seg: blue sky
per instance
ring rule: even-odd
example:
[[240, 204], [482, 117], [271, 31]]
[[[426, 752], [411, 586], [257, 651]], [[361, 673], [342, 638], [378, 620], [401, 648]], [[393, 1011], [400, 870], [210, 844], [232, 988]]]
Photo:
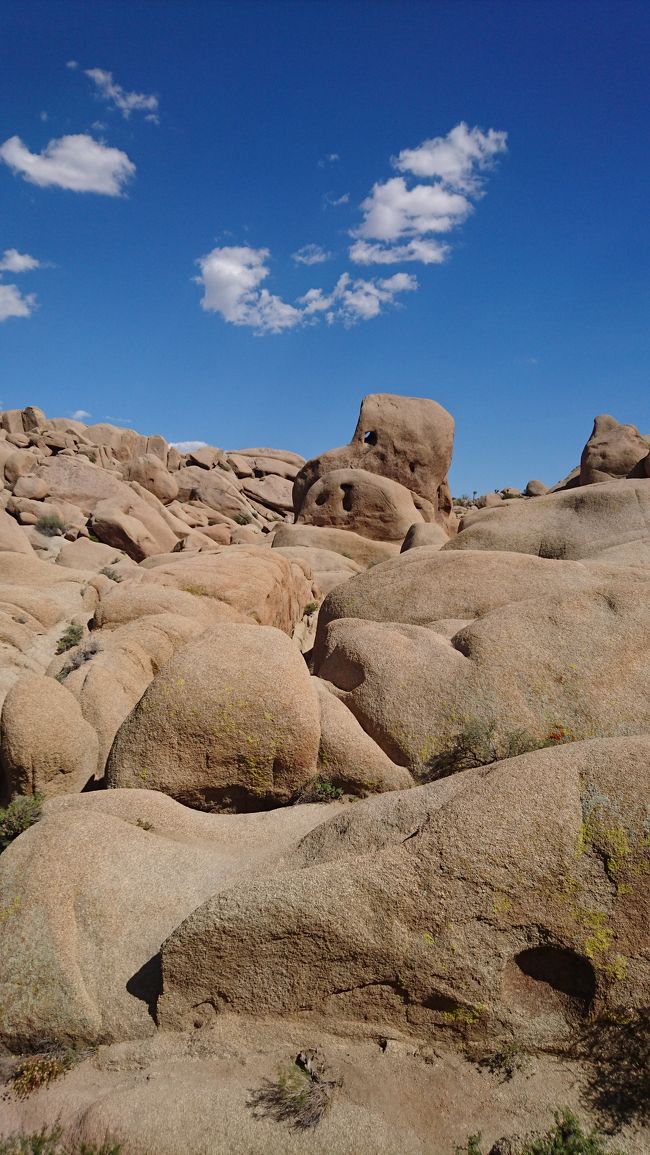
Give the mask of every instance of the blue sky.
[[128, 1], [0, 0], [0, 255], [0, 394], [4, 408], [37, 403], [53, 416], [83, 411], [177, 440], [195, 438], [230, 448], [257, 445], [292, 448], [308, 456], [349, 440], [364, 393], [386, 391], [434, 397], [451, 411], [458, 425], [451, 487], [458, 494], [541, 478], [551, 484], [574, 465], [597, 412], [607, 411], [650, 432], [649, 221], [650, 150], [648, 146], [650, 9], [643, 3], [392, 0]]

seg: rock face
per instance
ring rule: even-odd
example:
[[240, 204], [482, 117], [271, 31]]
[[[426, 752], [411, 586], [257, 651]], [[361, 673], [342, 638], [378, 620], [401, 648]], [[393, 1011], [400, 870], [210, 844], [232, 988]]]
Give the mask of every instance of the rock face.
[[107, 764], [107, 784], [112, 787], [143, 786], [160, 790], [186, 805], [209, 810], [214, 806], [259, 809], [287, 802], [296, 791], [316, 775], [320, 730], [318, 702], [301, 654], [279, 630], [257, 626], [225, 625], [214, 628], [181, 649], [163, 668], [119, 730]]
[[219, 816], [190, 812], [162, 794], [145, 789], [65, 796], [46, 803], [44, 817], [0, 856], [0, 887], [3, 917], [0, 921], [0, 1041], [16, 1050], [46, 1044], [92, 1043], [153, 1035], [159, 966], [157, 955], [162, 941], [192, 910], [243, 870], [263, 868], [328, 814], [329, 807], [306, 806], [257, 815]]
[[[192, 1021], [198, 1005], [229, 1013], [292, 1015], [327, 1023], [364, 1021], [389, 1038], [394, 1029], [430, 1039], [453, 1036], [488, 1041], [514, 1036], [525, 1046], [566, 1047], [589, 1015], [630, 1013], [646, 1005], [650, 994], [647, 900], [641, 879], [649, 851], [643, 835], [645, 796], [650, 785], [648, 737], [586, 742], [534, 753], [400, 794], [364, 801], [309, 834], [270, 878], [243, 882], [208, 900], [171, 934], [162, 949], [163, 989], [157, 1011], [162, 1026], [177, 1029]], [[613, 828], [627, 832], [629, 850], [615, 862], [602, 851]]]
[[[387, 394], [373, 394], [364, 398], [354, 436], [349, 445], [326, 453], [306, 463], [299, 471], [294, 482], [293, 497], [296, 520], [300, 520], [310, 489], [331, 471], [360, 470], [392, 480], [411, 492], [414, 504], [421, 514], [420, 520], [437, 521], [450, 527], [451, 500], [447, 480], [453, 446], [454, 423], [449, 413], [434, 401], [422, 398], [410, 398]], [[365, 533], [353, 516], [349, 516], [345, 527], [356, 532]]]
[[617, 479], [650, 476], [647, 466], [650, 455], [650, 438], [642, 436], [634, 425], [620, 424], [610, 415], [601, 415], [595, 418], [593, 431], [582, 453], [580, 467], [580, 486]]
[[383, 541], [402, 541], [412, 524], [424, 521], [424, 517], [415, 504], [411, 492], [395, 482], [360, 469], [339, 469], [327, 473], [309, 488], [297, 518], [297, 523], [337, 529], [352, 528], [362, 536]]
[[496, 550], [534, 554], [542, 558], [575, 560], [590, 558], [634, 564], [650, 561], [650, 485], [647, 480], [624, 480], [577, 488], [538, 497], [532, 502], [519, 501], [504, 504], [498, 508], [470, 512], [464, 517], [461, 532], [445, 546], [445, 550]]

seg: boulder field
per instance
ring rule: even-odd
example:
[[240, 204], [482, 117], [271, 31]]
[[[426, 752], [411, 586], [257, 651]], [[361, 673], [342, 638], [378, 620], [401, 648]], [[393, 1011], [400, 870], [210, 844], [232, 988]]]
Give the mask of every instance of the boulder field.
[[[650, 1147], [650, 904], [650, 438], [633, 426], [599, 415], [576, 468], [553, 487], [537, 479], [477, 497], [452, 499], [449, 487], [454, 420], [435, 400], [377, 393], [364, 399], [351, 443], [308, 461], [289, 450], [200, 446], [187, 453], [158, 435], [46, 416], [38, 407], [0, 412], [0, 949], [0, 1070], [8, 1079], [0, 1106], [0, 1136], [60, 1124], [65, 1142], [99, 1144], [112, 1135], [127, 1155], [300, 1155], [447, 1155], [477, 1130], [504, 1155], [528, 1132], [549, 1128], [555, 1109], [568, 1105], [586, 1125], [604, 1126], [623, 1155], [643, 1155]], [[306, 1128], [276, 1108], [297, 1078], [304, 1096], [325, 1096], [323, 1117]], [[19, 1063], [50, 1062], [63, 1055], [60, 1077], [20, 1097], [11, 1078]]]

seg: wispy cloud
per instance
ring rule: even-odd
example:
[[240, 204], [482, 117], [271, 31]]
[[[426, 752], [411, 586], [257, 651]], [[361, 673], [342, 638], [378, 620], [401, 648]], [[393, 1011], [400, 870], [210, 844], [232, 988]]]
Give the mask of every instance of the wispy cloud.
[[348, 203], [350, 199], [350, 194], [347, 192], [337, 197], [336, 197], [331, 193], [325, 193], [323, 197], [323, 202], [326, 207], [338, 207]]
[[0, 260], [0, 273], [5, 272], [10, 272], [15, 274], [30, 271], [42, 267], [41, 262], [37, 259], [28, 254], [23, 254], [14, 249], [6, 249]]
[[334, 164], [340, 161], [340, 157], [338, 153], [333, 152], [328, 154], [317, 162], [319, 168], [324, 168], [328, 165]]
[[58, 187], [79, 192], [92, 192], [110, 196], [120, 196], [126, 183], [135, 173], [135, 166], [124, 152], [97, 142], [87, 134], [65, 136], [52, 140], [40, 154], [33, 154], [18, 136], [11, 137], [0, 146], [0, 159], [28, 182], [43, 187]]
[[[412, 149], [405, 149], [392, 159], [393, 167], [408, 176], [395, 176], [374, 185], [370, 194], [361, 204], [362, 222], [351, 234], [354, 240], [349, 253], [351, 259], [360, 264], [418, 261], [426, 264], [441, 263], [449, 254], [450, 246], [431, 239], [431, 234], [448, 234], [461, 225], [474, 210], [474, 204], [483, 194], [484, 176], [493, 166], [498, 156], [507, 150], [507, 134], [490, 129], [486, 134], [479, 127], [470, 128], [462, 121], [444, 137], [433, 138]], [[429, 183], [406, 183], [410, 176], [426, 179]]]
[[0, 322], [16, 317], [22, 318], [31, 316], [37, 305], [37, 299], [34, 293], [23, 295], [15, 284], [0, 284]]
[[71, 416], [73, 420], [83, 421], [87, 418], [89, 418], [93, 415], [91, 413], [83, 409], [78, 409], [73, 412]]
[[304, 245], [298, 250], [292, 254], [292, 258], [295, 263], [304, 265], [311, 266], [326, 262], [331, 259], [332, 254], [324, 249], [319, 245], [313, 243]]
[[66, 68], [70, 70], [77, 70], [79, 66], [78, 61], [71, 59], [66, 62]]
[[387, 307], [394, 305], [399, 294], [417, 289], [418, 285], [416, 278], [404, 273], [399, 273], [388, 279], [365, 280], [360, 278], [354, 279], [347, 273], [342, 274], [329, 294], [318, 288], [311, 289], [293, 305], [261, 287], [270, 272], [267, 262], [270, 255], [267, 249], [254, 249], [244, 245], [214, 249], [198, 261], [202, 274], [195, 279], [205, 290], [200, 304], [205, 311], [218, 313], [230, 324], [252, 327], [257, 335], [281, 332], [305, 324], [313, 324], [324, 318], [329, 324], [339, 321], [348, 327], [358, 322], [376, 317]]
[[96, 85], [97, 95], [115, 109], [119, 110], [124, 118], [129, 119], [133, 111], [144, 112], [146, 120], [159, 124], [158, 110], [160, 101], [156, 95], [128, 91], [114, 81], [112, 72], [98, 68], [84, 69], [84, 74]]

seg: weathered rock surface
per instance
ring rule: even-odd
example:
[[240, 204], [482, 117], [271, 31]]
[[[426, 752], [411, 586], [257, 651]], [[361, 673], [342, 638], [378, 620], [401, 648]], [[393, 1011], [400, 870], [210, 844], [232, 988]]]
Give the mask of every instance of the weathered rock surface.
[[621, 424], [609, 415], [601, 415], [595, 418], [593, 431], [582, 453], [580, 467], [580, 486], [617, 479], [648, 476], [645, 466], [650, 454], [650, 438], [642, 436], [634, 425]]
[[369, 538], [384, 541], [402, 541], [410, 526], [425, 519], [416, 506], [410, 491], [392, 480], [358, 469], [342, 469], [329, 472], [313, 483], [306, 495], [296, 519], [297, 523], [337, 529], [349, 529]]
[[227, 808], [259, 809], [286, 802], [316, 774], [320, 732], [320, 716], [316, 694], [300, 652], [280, 630], [258, 626], [221, 625], [180, 649], [159, 673], [118, 732], [106, 768], [107, 784], [112, 787], [139, 786], [160, 790], [183, 803], [200, 809]]
[[[317, 828], [268, 878], [240, 882], [210, 899], [172, 933], [162, 948], [163, 991], [157, 1009], [162, 1026], [177, 1029], [191, 1023], [199, 1005], [230, 1013], [300, 1016], [303, 1021], [369, 1025], [388, 1037], [395, 1029], [427, 1038], [457, 1037], [487, 1042], [514, 1036], [523, 1046], [566, 1047], [589, 1016], [628, 1014], [647, 1005], [650, 994], [650, 939], [642, 873], [649, 859], [644, 830], [650, 747], [648, 737], [592, 741], [540, 751], [400, 794], [367, 799]], [[629, 848], [614, 867], [602, 853], [611, 826], [627, 832]]]
[[44, 817], [0, 856], [0, 888], [3, 917], [0, 921], [0, 1040], [15, 1049], [55, 1043], [93, 1042], [142, 1037], [155, 1032], [155, 1003], [158, 987], [156, 957], [162, 940], [199, 904], [243, 871], [265, 867], [332, 810], [322, 806], [304, 806], [262, 814], [224, 817], [190, 812], [162, 794], [145, 789], [66, 796], [46, 803]]

